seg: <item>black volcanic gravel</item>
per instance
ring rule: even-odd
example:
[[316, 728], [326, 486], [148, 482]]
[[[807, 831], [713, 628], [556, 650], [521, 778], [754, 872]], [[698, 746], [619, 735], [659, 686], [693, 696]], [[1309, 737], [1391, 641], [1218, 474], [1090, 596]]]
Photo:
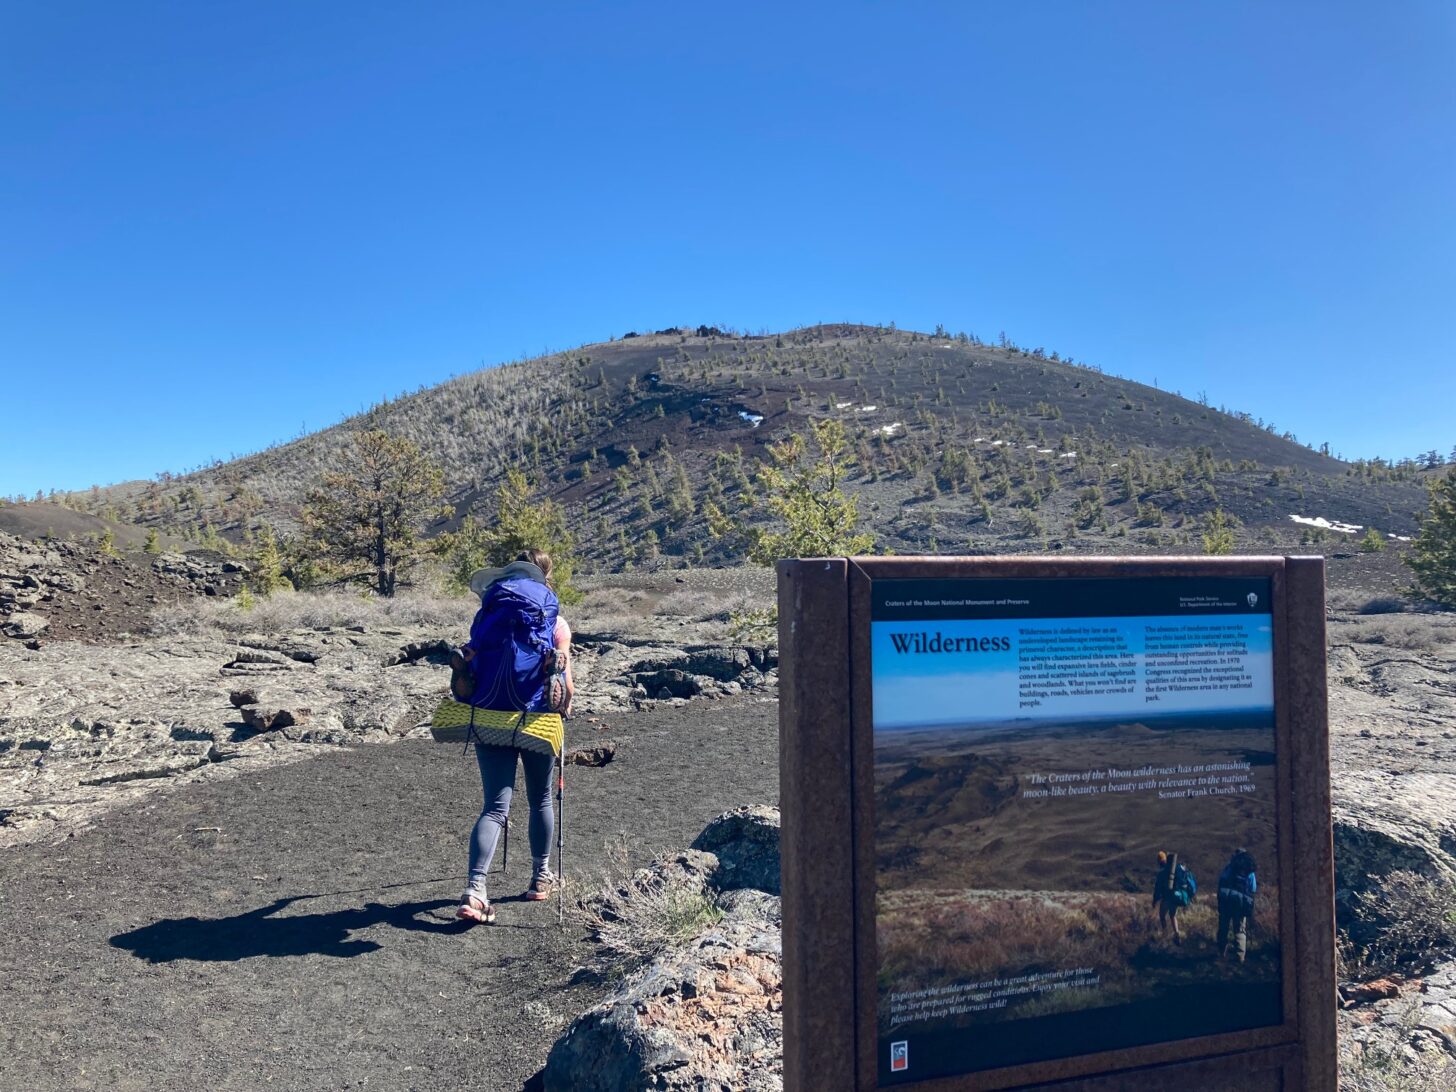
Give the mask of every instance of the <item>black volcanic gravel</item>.
[[[591, 948], [581, 927], [556, 928], [556, 905], [519, 902], [530, 872], [523, 799], [515, 804], [509, 876], [494, 885], [500, 923], [463, 930], [452, 920], [465, 869], [466, 839], [481, 802], [476, 764], [457, 747], [410, 741], [349, 750], [227, 781], [189, 786], [111, 814], [96, 828], [53, 846], [31, 845], [0, 854], [0, 1010], [0, 1090], [212, 1090], [294, 1089], [518, 1089], [539, 1069], [560, 1028], [522, 1009], [537, 1000], [566, 1021], [595, 1002], [601, 991], [571, 981]], [[711, 818], [734, 805], [777, 802], [777, 703], [735, 699], [607, 717], [605, 727], [573, 723], [570, 745], [617, 741], [616, 760], [601, 769], [567, 768], [567, 874], [601, 867], [604, 845], [626, 841], [637, 865], [657, 851], [682, 850]]]

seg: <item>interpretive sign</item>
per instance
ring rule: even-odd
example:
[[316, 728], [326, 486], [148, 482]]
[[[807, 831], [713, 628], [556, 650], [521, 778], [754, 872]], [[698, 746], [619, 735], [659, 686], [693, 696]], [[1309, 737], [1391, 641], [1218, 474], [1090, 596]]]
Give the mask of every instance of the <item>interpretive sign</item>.
[[885, 1087], [1002, 1088], [1105, 1074], [1145, 1075], [1127, 1087], [1334, 1088], [1333, 914], [1324, 682], [1322, 559], [1287, 558], [1185, 559], [839, 559], [785, 562], [780, 568], [786, 1088], [868, 1089]]

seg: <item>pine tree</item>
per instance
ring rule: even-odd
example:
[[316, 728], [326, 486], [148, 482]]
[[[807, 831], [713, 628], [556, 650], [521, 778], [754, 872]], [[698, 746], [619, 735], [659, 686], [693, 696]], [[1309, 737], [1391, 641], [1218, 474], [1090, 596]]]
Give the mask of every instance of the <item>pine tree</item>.
[[379, 595], [393, 596], [400, 574], [419, 561], [424, 551], [421, 534], [429, 521], [446, 516], [450, 510], [439, 503], [444, 493], [444, 473], [411, 441], [376, 430], [359, 432], [345, 450], [341, 467], [322, 475], [320, 488], [308, 492], [303, 514], [303, 523], [322, 555], [345, 570], [342, 580], [367, 579]]
[[1202, 537], [1204, 553], [1210, 555], [1227, 555], [1232, 553], [1235, 544], [1232, 526], [1222, 509], [1215, 509], [1205, 517], [1204, 530]]
[[1415, 575], [1414, 590], [1447, 607], [1456, 607], [1456, 472], [1449, 472], [1430, 486], [1430, 507], [1409, 553], [1404, 559]]
[[148, 531], [143, 550], [150, 555], [156, 555], [161, 553], [161, 548], [159, 536], [157, 529], [153, 528]]
[[[866, 554], [875, 547], [873, 534], [855, 532], [859, 521], [856, 498], [844, 492], [841, 485], [850, 461], [844, 426], [836, 419], [810, 421], [813, 448], [799, 433], [769, 447], [770, 461], [757, 470], [757, 492], [748, 503], [751, 508], [764, 512], [772, 519], [769, 527], [757, 526], [744, 528], [752, 561], [770, 565], [780, 558]], [[723, 531], [725, 519], [720, 512], [708, 513], [711, 525]]]
[[266, 597], [278, 590], [293, 590], [293, 584], [283, 573], [283, 554], [271, 529], [265, 525], [255, 538], [255, 548], [251, 558], [252, 568], [251, 584], [258, 593]]
[[548, 499], [535, 497], [533, 488], [521, 471], [511, 467], [497, 489], [495, 516], [487, 524], [467, 515], [459, 530], [444, 538], [443, 545], [451, 581], [462, 590], [468, 588], [470, 576], [477, 568], [506, 565], [525, 550], [533, 548], [546, 551], [553, 559], [552, 583], [560, 600], [569, 604], [579, 601], [581, 594], [571, 583], [575, 562], [573, 537], [567, 528], [565, 514], [559, 505]]

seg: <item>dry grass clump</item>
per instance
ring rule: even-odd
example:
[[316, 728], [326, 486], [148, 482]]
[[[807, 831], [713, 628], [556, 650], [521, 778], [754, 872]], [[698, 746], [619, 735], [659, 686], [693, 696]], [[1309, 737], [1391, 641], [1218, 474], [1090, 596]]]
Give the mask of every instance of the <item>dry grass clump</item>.
[[620, 589], [601, 589], [588, 592], [581, 603], [566, 613], [575, 633], [584, 634], [604, 634], [633, 633], [647, 628], [655, 613], [655, 603], [647, 593]]
[[1327, 605], [1334, 611], [1364, 615], [1379, 615], [1405, 612], [1411, 605], [1400, 596], [1391, 594], [1369, 595], [1368, 593], [1352, 590], [1330, 589], [1327, 596]]
[[1361, 1050], [1342, 1052], [1339, 1070], [1339, 1084], [1342, 1092], [1449, 1092], [1456, 1080], [1449, 1063], [1441, 1065], [1424, 1065], [1406, 1061], [1400, 1052], [1390, 1048], [1365, 1045]]
[[690, 940], [724, 916], [715, 891], [707, 886], [703, 874], [683, 865], [685, 858], [657, 858], [649, 867], [631, 871], [625, 845], [608, 848], [602, 858], [598, 879], [587, 884], [571, 909], [572, 917], [589, 930], [598, 947], [588, 971], [598, 978], [618, 977], [649, 962], [668, 949]]
[[[955, 891], [934, 902], [917, 893], [918, 908], [892, 905], [900, 900], [887, 895], [879, 917], [878, 939], [882, 974], [887, 974], [903, 989], [925, 988], [963, 979], [970, 968], [1046, 968], [1124, 965], [1142, 946], [1161, 936], [1156, 916], [1142, 896], [1113, 893], [1060, 897], [1039, 893], [970, 899]], [[1188, 908], [1179, 915], [1185, 933], [1214, 931], [1217, 917], [1204, 902]]]
[[388, 599], [340, 590], [296, 592], [278, 592], [269, 597], [257, 599], [251, 609], [243, 610], [237, 600], [198, 600], [153, 611], [150, 629], [154, 634], [207, 636], [249, 633], [273, 634], [302, 629], [321, 630], [362, 626], [366, 630], [384, 627], [422, 626], [466, 629], [476, 605], [471, 597], [449, 596], [427, 591], [409, 591]]
[[[1111, 1004], [1141, 994], [1155, 977], [1176, 984], [1215, 966], [1216, 900], [1202, 897], [1178, 914], [1184, 944], [1175, 947], [1145, 895], [1116, 892], [1028, 892], [900, 891], [880, 894], [877, 932], [882, 987], [891, 984], [896, 991], [914, 991], [1023, 974], [1034, 974], [1080, 967], [1095, 968], [1100, 977], [1097, 989], [1101, 1004]], [[1260, 903], [1250, 927], [1251, 957], [1247, 966], [1219, 963], [1219, 973], [1258, 977], [1268, 972], [1269, 930], [1279, 919], [1277, 891], [1260, 890]], [[1050, 991], [1016, 1007], [1019, 1015], [1064, 1011], [1086, 1003], [1076, 989]]]
[[694, 621], [726, 620], [731, 593], [704, 589], [683, 588], [672, 592], [665, 597], [658, 606], [659, 613], [669, 616], [687, 618]]
[[1456, 952], [1456, 889], [1446, 882], [1399, 869], [1380, 878], [1371, 889], [1354, 896], [1355, 921], [1349, 926], [1345, 955], [1346, 973], [1359, 977], [1422, 969]]
[[1422, 1060], [1405, 1046], [1420, 1022], [1423, 1010], [1418, 1000], [1411, 999], [1400, 1010], [1396, 1024], [1388, 1036], [1374, 1037], [1363, 1043], [1354, 1042], [1342, 1035], [1339, 1057], [1339, 1084], [1342, 1092], [1448, 1092], [1456, 1083], [1456, 1071], [1451, 1062]]
[[666, 592], [650, 588], [602, 584], [587, 590], [581, 602], [568, 611], [567, 615], [576, 630], [583, 633], [660, 635], [662, 620], [681, 620], [693, 623], [727, 622], [731, 592], [685, 587]]
[[1354, 631], [1353, 636], [1362, 641], [1410, 651], [1433, 652], [1443, 645], [1456, 641], [1456, 621], [1444, 619], [1437, 615], [1425, 614], [1407, 614], [1398, 616], [1385, 616], [1362, 621]]

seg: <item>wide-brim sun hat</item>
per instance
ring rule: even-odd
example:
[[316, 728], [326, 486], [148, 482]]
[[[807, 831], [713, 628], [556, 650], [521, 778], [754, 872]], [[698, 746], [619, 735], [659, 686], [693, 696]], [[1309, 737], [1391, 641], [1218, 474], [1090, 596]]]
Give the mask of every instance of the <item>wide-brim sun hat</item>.
[[515, 576], [521, 576], [541, 583], [545, 583], [545, 575], [539, 567], [532, 563], [518, 560], [499, 567], [479, 569], [472, 573], [469, 583], [470, 589], [477, 594], [482, 594], [492, 584], [502, 579]]

